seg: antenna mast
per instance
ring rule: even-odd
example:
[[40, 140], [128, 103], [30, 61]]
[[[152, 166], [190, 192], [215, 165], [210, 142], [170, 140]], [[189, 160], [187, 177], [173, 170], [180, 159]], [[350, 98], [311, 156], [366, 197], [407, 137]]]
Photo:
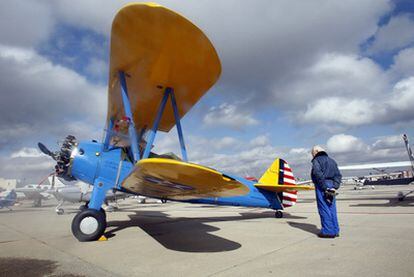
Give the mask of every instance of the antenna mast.
[[406, 134], [403, 134], [402, 138], [403, 138], [406, 148], [411, 164], [413, 175], [414, 173], [414, 156], [409, 144], [408, 138]]

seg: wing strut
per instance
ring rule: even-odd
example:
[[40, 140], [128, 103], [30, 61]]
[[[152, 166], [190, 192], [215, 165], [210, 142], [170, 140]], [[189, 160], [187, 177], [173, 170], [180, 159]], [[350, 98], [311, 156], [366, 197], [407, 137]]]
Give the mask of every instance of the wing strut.
[[164, 92], [164, 95], [161, 101], [153, 127], [150, 131], [150, 135], [142, 158], [144, 159], [149, 157], [150, 151], [154, 141], [158, 128], [159, 123], [161, 119], [167, 103], [169, 97], [171, 98], [171, 102], [174, 113], [175, 121], [179, 138], [182, 155], [183, 160], [187, 162], [188, 160], [184, 139], [180, 121], [180, 118], [175, 97], [173, 88], [167, 87]]
[[183, 160], [187, 162], [188, 162], [188, 159], [185, 144], [181, 126], [179, 113], [178, 111], [177, 104], [175, 98], [174, 92], [172, 89], [170, 95], [171, 96], [171, 100], [175, 118], [177, 129], [177, 130], [179, 137], [180, 144], [182, 155]]
[[134, 163], [138, 161], [140, 158], [137, 136], [135, 126], [133, 119], [133, 113], [132, 115], [131, 105], [129, 100], [127, 86], [125, 77], [125, 73], [121, 70], [119, 73], [119, 78], [121, 86], [121, 91], [124, 109], [125, 114], [130, 120], [129, 128], [128, 133], [129, 133], [132, 152], [134, 160]]
[[[119, 74], [120, 87], [125, 115], [129, 118], [130, 121], [128, 133], [131, 145], [132, 155], [135, 163], [142, 159], [148, 158], [162, 117], [164, 111], [169, 97], [171, 98], [171, 103], [174, 114], [182, 155], [182, 159], [187, 162], [188, 160], [186, 148], [183, 135], [177, 103], [175, 97], [173, 88], [168, 87], [164, 90], [164, 94], [158, 109], [156, 117], [153, 126], [149, 132], [149, 138], [142, 157], [140, 155], [139, 146], [139, 142], [142, 138], [146, 128], [142, 128], [138, 135], [136, 130], [129, 97], [125, 75], [124, 71], [120, 71]], [[111, 130], [115, 122], [111, 119], [108, 124], [104, 141], [104, 149], [107, 151], [112, 134]]]

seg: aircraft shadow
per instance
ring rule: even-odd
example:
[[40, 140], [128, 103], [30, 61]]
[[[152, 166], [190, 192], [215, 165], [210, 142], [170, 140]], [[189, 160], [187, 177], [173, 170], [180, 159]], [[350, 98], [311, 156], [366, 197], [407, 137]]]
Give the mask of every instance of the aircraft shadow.
[[295, 222], [288, 221], [287, 223], [292, 227], [297, 228], [315, 235], [317, 235], [320, 231], [317, 227], [316, 225], [312, 224], [305, 223]]
[[[105, 235], [109, 238], [114, 236], [121, 230], [128, 228], [139, 227], [166, 248], [172, 250], [184, 252], [217, 252], [232, 251], [241, 247], [240, 243], [212, 234], [212, 233], [221, 229], [207, 224], [211, 222], [218, 222], [237, 221], [250, 219], [267, 218], [274, 218], [274, 212], [256, 213], [242, 213], [238, 216], [208, 217], [189, 218], [177, 217], [170, 217], [165, 213], [157, 211], [133, 211], [136, 213], [129, 216], [130, 220], [118, 221], [112, 221], [108, 222], [108, 230]], [[305, 218], [293, 216], [286, 214], [286, 218]]]

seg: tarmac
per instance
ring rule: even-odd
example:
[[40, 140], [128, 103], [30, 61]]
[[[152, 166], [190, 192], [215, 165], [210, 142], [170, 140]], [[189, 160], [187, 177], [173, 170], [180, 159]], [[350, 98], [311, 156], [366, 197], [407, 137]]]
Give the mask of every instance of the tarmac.
[[83, 243], [77, 241], [71, 233], [70, 226], [79, 204], [65, 205], [65, 215], [56, 215], [55, 210], [56, 200], [47, 200], [41, 208], [33, 208], [30, 201], [23, 201], [21, 205], [13, 207], [13, 211], [0, 210], [0, 276], [296, 276], [414, 276], [414, 195], [409, 196], [402, 202], [397, 200], [397, 192], [413, 189], [413, 185], [381, 187], [355, 191], [351, 185], [341, 188], [337, 203], [341, 231], [340, 238], [322, 239], [317, 237], [320, 225], [313, 192], [300, 193], [298, 205], [285, 210], [283, 219], [276, 219], [273, 212], [265, 209], [200, 205], [173, 202], [140, 204], [134, 198], [119, 202], [120, 210], [107, 214], [108, 227], [106, 235], [109, 240]]

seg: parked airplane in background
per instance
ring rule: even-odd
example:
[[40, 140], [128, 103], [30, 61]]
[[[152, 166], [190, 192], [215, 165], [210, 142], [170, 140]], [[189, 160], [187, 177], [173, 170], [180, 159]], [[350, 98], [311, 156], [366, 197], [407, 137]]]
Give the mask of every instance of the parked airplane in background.
[[[275, 217], [281, 217], [283, 206], [280, 194], [300, 190], [311, 190], [313, 187], [297, 185], [291, 169], [284, 160], [277, 158], [258, 181], [252, 181], [245, 178], [223, 173], [211, 168], [188, 162], [187, 154], [181, 127], [181, 119], [216, 82], [221, 74], [221, 65], [216, 50], [203, 32], [187, 19], [171, 10], [155, 3], [130, 3], [119, 10], [113, 21], [111, 35], [111, 47], [108, 89], [108, 114], [106, 123], [106, 135], [102, 143], [94, 141], [77, 141], [75, 137], [70, 135], [66, 137], [59, 151], [53, 152], [47, 149], [43, 144], [39, 144], [40, 149], [56, 161], [56, 173], [61, 177], [70, 180], [79, 180], [93, 185], [93, 191], [87, 208], [79, 212], [72, 221], [72, 233], [80, 241], [98, 240], [104, 233], [107, 225], [105, 212], [101, 208], [108, 191], [115, 190], [154, 198], [195, 203], [269, 208], [275, 210]], [[169, 132], [176, 125], [182, 153], [182, 161], [170, 155], [157, 155], [151, 152], [157, 131]], [[166, 105], [170, 99], [171, 106]]]
[[14, 189], [13, 188], [10, 192], [9, 191], [5, 197], [0, 197], [0, 209], [5, 208], [9, 209], [7, 210], [12, 210], [10, 207], [14, 205], [16, 201], [17, 197], [17, 195]]
[[[388, 162], [384, 163], [357, 164], [355, 165], [339, 166], [340, 171], [353, 170], [375, 170], [381, 173], [379, 174], [372, 174], [359, 177], [357, 181], [359, 184], [354, 189], [360, 189], [365, 186], [368, 186], [372, 188], [377, 185], [406, 185], [410, 184], [414, 182], [414, 156], [410, 147], [407, 135], [404, 133], [402, 137], [409, 157], [409, 161]], [[410, 169], [397, 172], [387, 173], [385, 169], [394, 168], [402, 168], [405, 167]], [[404, 200], [406, 196], [414, 192], [414, 191], [409, 191], [411, 192], [405, 193], [399, 192], [398, 197], [400, 201]]]
[[[66, 185], [61, 182], [58, 178], [54, 176], [50, 176], [49, 181], [52, 185], [52, 187], [55, 186], [57, 187], [49, 192], [59, 201], [55, 209], [58, 215], [64, 214], [64, 210], [62, 207], [64, 203], [86, 203], [82, 205], [81, 204], [80, 209], [84, 209], [89, 202], [91, 197], [92, 191], [89, 185], [83, 182], [78, 182], [73, 185]], [[125, 199], [127, 195], [122, 192], [110, 190], [106, 193], [106, 197], [104, 202], [107, 206], [105, 210], [107, 211], [111, 211], [117, 207], [109, 205], [109, 202], [114, 202], [117, 204], [117, 199]]]
[[42, 180], [39, 184], [30, 184], [23, 186], [25, 187], [18, 188], [17, 187], [15, 191], [20, 194], [20, 193], [24, 194], [25, 198], [29, 200], [33, 200], [33, 206], [36, 207], [41, 207], [42, 205], [42, 200], [50, 199], [51, 195], [51, 190], [54, 189], [65, 186], [62, 182], [62, 184], [58, 184], [57, 187], [53, 187], [52, 183], [46, 184], [45, 183], [50, 175], [47, 176], [47, 177]]

